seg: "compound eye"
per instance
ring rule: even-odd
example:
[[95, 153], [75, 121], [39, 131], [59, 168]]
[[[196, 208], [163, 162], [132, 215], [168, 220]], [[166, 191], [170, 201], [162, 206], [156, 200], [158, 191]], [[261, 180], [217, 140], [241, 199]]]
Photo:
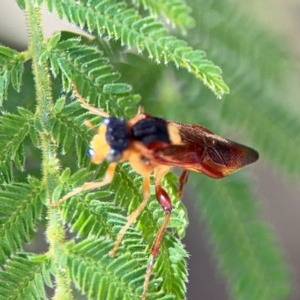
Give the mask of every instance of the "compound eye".
[[107, 125], [106, 126], [110, 124], [110, 119], [112, 118], [103, 118], [101, 124]]
[[107, 162], [111, 163], [112, 162], [119, 162], [121, 160], [122, 156], [122, 152], [111, 149], [106, 157]]
[[87, 153], [88, 157], [91, 159], [94, 157], [95, 153], [93, 149], [94, 148], [89, 147]]

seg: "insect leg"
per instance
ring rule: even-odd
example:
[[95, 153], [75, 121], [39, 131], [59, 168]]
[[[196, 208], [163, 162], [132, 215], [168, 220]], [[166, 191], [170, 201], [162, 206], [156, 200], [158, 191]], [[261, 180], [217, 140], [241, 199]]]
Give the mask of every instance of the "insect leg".
[[150, 175], [146, 175], [143, 179], [143, 200], [135, 211], [128, 216], [128, 218], [127, 222], [124, 227], [123, 227], [119, 233], [117, 241], [115, 243], [114, 247], [111, 252], [110, 250], [109, 256], [114, 257], [116, 252], [119, 247], [119, 246], [122, 241], [125, 234], [128, 229], [136, 220], [145, 207], [147, 203], [150, 196]]
[[179, 183], [178, 196], [180, 199], [182, 198], [183, 190], [185, 184], [186, 184], [188, 180], [189, 172], [188, 170], [184, 170], [181, 175], [179, 179]]
[[73, 82], [72, 86], [74, 90], [74, 93], [78, 100], [81, 104], [82, 107], [86, 109], [92, 114], [104, 117], [110, 117], [109, 114], [108, 114], [102, 110], [98, 109], [94, 107], [93, 107], [86, 102], [83, 98], [78, 91], [78, 90], [75, 84]]
[[103, 181], [99, 182], [87, 182], [85, 183], [80, 187], [75, 188], [75, 189], [68, 193], [66, 195], [56, 202], [50, 204], [51, 207], [57, 207], [62, 203], [72, 197], [82, 192], [90, 190], [97, 189], [110, 183], [113, 179], [117, 163], [111, 163], [108, 167], [108, 168], [105, 174]]
[[149, 284], [156, 256], [158, 256], [160, 247], [164, 234], [169, 222], [171, 214], [172, 206], [171, 201], [167, 193], [161, 186], [161, 180], [164, 176], [170, 169], [170, 167], [157, 167], [154, 173], [155, 181], [155, 185], [156, 197], [159, 203], [163, 209], [165, 214], [165, 219], [158, 232], [151, 250], [151, 253], [148, 264], [145, 277], [143, 295], [142, 293], [142, 298], [145, 299], [147, 295], [148, 286]]

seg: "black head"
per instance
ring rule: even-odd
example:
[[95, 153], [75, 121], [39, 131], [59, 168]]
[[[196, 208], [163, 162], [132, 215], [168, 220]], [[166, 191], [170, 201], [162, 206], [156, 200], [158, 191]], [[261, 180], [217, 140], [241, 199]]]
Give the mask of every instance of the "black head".
[[105, 139], [110, 148], [110, 149], [105, 159], [109, 162], [115, 162], [119, 161], [122, 157], [124, 151], [128, 149], [130, 145], [130, 139], [127, 127], [127, 121], [113, 117], [109, 117], [104, 119], [102, 123], [106, 128]]

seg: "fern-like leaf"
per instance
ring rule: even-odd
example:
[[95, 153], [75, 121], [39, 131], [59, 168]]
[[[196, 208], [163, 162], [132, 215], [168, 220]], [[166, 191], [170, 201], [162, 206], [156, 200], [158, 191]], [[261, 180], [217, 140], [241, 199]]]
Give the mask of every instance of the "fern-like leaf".
[[12, 256], [9, 260], [7, 260], [3, 270], [0, 271], [0, 300], [26, 299], [30, 300], [43, 299], [47, 299], [46, 294], [44, 287], [44, 279], [42, 274], [43, 266], [43, 262], [37, 262], [30, 260], [30, 255], [22, 254]]
[[32, 235], [35, 230], [36, 222], [40, 219], [42, 210], [43, 190], [39, 181], [33, 178], [30, 178], [30, 184], [12, 184], [2, 185], [0, 192], [0, 262], [4, 262], [6, 257], [21, 249], [23, 242], [29, 242]]
[[0, 103], [2, 103], [4, 98], [7, 94], [7, 89], [11, 81], [13, 87], [16, 91], [20, 91], [21, 82], [22, 76], [24, 69], [25, 55], [18, 52], [8, 47], [0, 45]]
[[[110, 107], [117, 104], [123, 109], [126, 102], [125, 116], [127, 111], [130, 112], [133, 106], [136, 106], [140, 99], [139, 95], [133, 95], [131, 86], [127, 84], [117, 82], [121, 76], [118, 72], [114, 71], [107, 58], [103, 56], [102, 52], [98, 51], [94, 48], [81, 45], [79, 39], [70, 39], [59, 42], [56, 40], [60, 37], [57, 35], [52, 38], [49, 43], [48, 48], [44, 53], [43, 60], [50, 59], [51, 69], [54, 76], [58, 75], [60, 70], [63, 76], [66, 90], [68, 90], [71, 82], [75, 82], [84, 98], [88, 98], [89, 102], [93, 104], [98, 103], [100, 107], [109, 112], [113, 112], [114, 115], [119, 115], [122, 113], [118, 109]], [[105, 103], [109, 100], [117, 101], [116, 104], [109, 106]]]
[[[143, 272], [146, 270], [137, 261], [130, 264], [130, 254], [128, 253], [122, 254], [114, 260], [109, 257], [108, 253], [114, 244], [107, 239], [91, 239], [77, 244], [71, 243], [65, 246], [66, 251], [61, 260], [62, 266], [63, 267], [67, 266], [70, 273], [71, 278], [82, 292], [88, 294], [88, 299], [108, 299], [138, 299], [139, 295], [136, 291], [135, 283], [129, 290], [130, 282], [139, 279], [139, 281], [143, 282]], [[119, 264], [119, 268], [115, 267]]]
[[9, 79], [9, 72], [6, 70], [2, 68], [0, 70], [0, 106], [2, 106], [3, 102], [3, 100], [7, 98], [7, 93], [10, 80]]
[[[221, 181], [214, 181], [202, 177], [200, 190], [202, 195], [200, 204], [204, 218], [208, 226], [208, 230], [211, 235], [211, 239], [215, 247], [215, 251], [220, 267], [230, 284], [232, 296], [238, 299], [268, 299], [272, 300], [285, 298], [290, 292], [290, 288], [287, 271], [283, 263], [283, 259], [271, 233], [270, 229], [260, 221], [257, 215], [257, 205], [254, 199], [252, 199], [249, 187], [241, 179], [236, 176], [232, 176]], [[197, 184], [199, 187], [199, 178]]]
[[183, 34], [186, 34], [186, 29], [194, 27], [196, 21], [190, 16], [191, 10], [184, 0], [172, 0], [164, 1], [142, 0], [133, 0], [132, 2], [135, 4], [142, 4], [144, 8], [149, 10], [151, 14], [156, 17], [162, 14], [166, 18], [167, 22], [172, 24], [174, 26], [179, 28]]
[[[81, 238], [85, 236], [94, 237], [105, 237], [115, 241], [119, 232], [126, 222], [126, 216], [132, 211], [136, 209], [140, 202], [142, 181], [141, 177], [137, 177], [127, 164], [118, 167], [112, 183], [103, 189], [87, 194], [84, 198], [80, 195], [73, 198], [63, 205], [63, 217], [71, 226], [71, 230], [77, 232], [77, 236]], [[154, 267], [154, 274], [163, 278], [162, 285], [158, 290], [163, 290], [169, 295], [175, 295], [175, 299], [184, 299], [186, 290], [185, 283], [187, 279], [185, 264], [185, 258], [187, 255], [180, 242], [180, 241], [167, 233], [161, 245], [159, 258]], [[134, 226], [127, 231], [123, 243], [128, 251], [136, 251], [143, 252], [142, 257], [144, 257], [144, 271], [147, 264], [146, 260], [157, 233], [163, 221], [164, 213], [162, 209], [154, 197], [151, 197], [150, 203], [141, 215], [135, 228]], [[168, 228], [182, 237], [184, 234], [187, 223], [184, 208], [178, 199], [174, 204], [174, 208]], [[72, 183], [72, 189], [81, 184], [92, 175], [83, 170], [72, 175], [67, 181], [68, 184]], [[174, 175], [169, 175], [165, 181], [164, 185], [169, 194], [173, 196], [177, 194], [177, 189], [174, 189], [174, 184], [177, 179]], [[148, 246], [141, 244], [141, 239], [140, 232], [142, 232], [144, 241], [147, 242]], [[111, 198], [115, 199], [115, 204], [111, 202]], [[126, 208], [128, 209], [120, 208], [119, 205]]]
[[136, 46], [140, 53], [146, 48], [150, 58], [160, 62], [168, 63], [169, 61], [173, 61], [177, 67], [181, 67], [185, 68], [199, 78], [219, 97], [230, 91], [221, 77], [221, 69], [205, 58], [205, 52], [198, 50], [193, 50], [185, 41], [180, 40], [173, 36], [168, 36], [163, 25], [152, 17], [141, 18], [137, 11], [133, 9], [128, 9], [124, 1], [117, 3], [113, 0], [107, 0], [99, 3], [97, 0], [63, 1], [46, 0], [49, 10], [55, 9], [60, 17], [64, 17], [70, 22], [82, 27], [86, 25], [90, 32], [96, 31], [101, 36], [107, 33], [110, 38], [121, 39], [121, 43], [130, 47]]
[[[107, 238], [105, 239], [102, 238], [98, 239], [92, 238], [76, 244], [72, 242], [66, 245], [64, 254], [61, 259], [61, 267], [68, 267], [69, 273], [71, 278], [79, 289], [91, 299], [111, 300], [114, 299], [139, 299], [142, 292], [147, 260], [142, 252], [138, 251], [125, 252], [121, 247], [119, 250], [118, 256], [113, 259], [109, 257], [108, 253], [113, 246], [113, 242]], [[154, 276], [151, 281], [149, 289], [148, 299], [161, 299], [165, 300], [178, 299], [171, 295], [166, 295], [161, 291], [156, 291], [155, 287], [160, 286], [162, 280]], [[139, 243], [140, 237], [138, 235], [130, 238], [130, 243]]]
[[86, 112], [80, 107], [79, 103], [74, 102], [70, 104], [65, 107], [60, 111], [56, 113], [53, 119], [53, 136], [54, 138], [62, 148], [63, 153], [67, 153], [75, 139], [75, 146], [78, 157], [78, 165], [82, 166], [87, 163], [88, 159], [87, 154], [86, 156], [88, 146], [91, 136], [87, 131], [83, 123], [87, 116]]
[[[7, 179], [11, 178], [10, 173], [12, 166], [12, 160], [15, 160], [16, 165], [19, 169], [23, 170], [25, 161], [24, 160], [24, 152], [22, 144], [26, 136], [27, 136], [32, 125], [33, 114], [29, 111], [24, 109], [19, 109], [20, 115], [12, 114], [4, 112], [0, 118], [0, 145], [1, 149], [5, 149], [5, 151], [1, 151], [0, 156], [0, 170], [3, 175], [0, 181], [9, 182]], [[25, 117], [25, 111], [29, 114]]]

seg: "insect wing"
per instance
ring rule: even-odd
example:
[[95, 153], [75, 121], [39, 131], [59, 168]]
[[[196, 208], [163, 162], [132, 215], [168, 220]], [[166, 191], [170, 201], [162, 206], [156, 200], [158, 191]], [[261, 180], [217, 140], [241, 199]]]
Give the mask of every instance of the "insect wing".
[[248, 147], [215, 135], [204, 127], [196, 125], [190, 125], [179, 123], [171, 122], [179, 128], [180, 134], [184, 145], [172, 145], [161, 149], [157, 148], [154, 155], [156, 163], [179, 167], [187, 170], [205, 174], [206, 175], [213, 178], [221, 178], [230, 174], [254, 162], [258, 159], [258, 153], [253, 149]]

